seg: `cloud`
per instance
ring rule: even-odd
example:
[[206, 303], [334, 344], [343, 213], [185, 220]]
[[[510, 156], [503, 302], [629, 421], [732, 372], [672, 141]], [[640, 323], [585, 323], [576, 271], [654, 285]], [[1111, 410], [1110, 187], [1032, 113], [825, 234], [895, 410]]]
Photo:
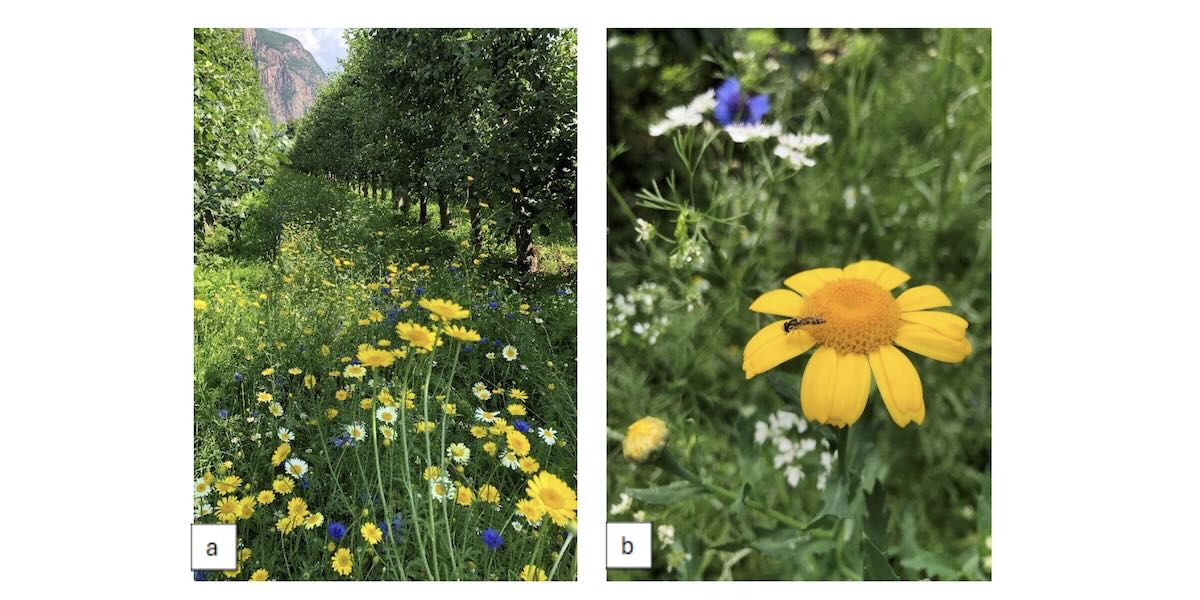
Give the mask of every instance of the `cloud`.
[[310, 52], [324, 71], [328, 74], [341, 69], [337, 60], [343, 58], [348, 54], [348, 47], [342, 37], [343, 29], [323, 28], [271, 28], [271, 30], [290, 36], [298, 40], [304, 48]]

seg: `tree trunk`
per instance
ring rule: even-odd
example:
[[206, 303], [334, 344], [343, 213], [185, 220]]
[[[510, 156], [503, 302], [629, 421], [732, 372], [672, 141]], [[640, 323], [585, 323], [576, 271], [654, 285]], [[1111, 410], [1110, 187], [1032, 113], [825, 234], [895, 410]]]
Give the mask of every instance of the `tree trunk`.
[[477, 201], [470, 204], [471, 234], [471, 242], [474, 248], [477, 252], [481, 250], [482, 238], [482, 234], [481, 227], [482, 223], [481, 214], [481, 208]]
[[401, 201], [401, 197], [399, 188], [399, 184], [392, 183], [391, 188], [391, 199], [394, 212], [399, 212], [402, 206]]
[[522, 272], [535, 272], [537, 269], [536, 258], [533, 252], [532, 235], [532, 231], [529, 224], [525, 222], [521, 222], [517, 227], [516, 234], [514, 237], [516, 260], [516, 269]]
[[449, 201], [447, 196], [443, 194], [439, 194], [438, 204], [439, 208], [440, 226], [440, 230], [447, 230], [451, 228], [451, 225], [449, 209]]
[[426, 195], [422, 194], [419, 200], [419, 225], [423, 226], [428, 224], [428, 203]]

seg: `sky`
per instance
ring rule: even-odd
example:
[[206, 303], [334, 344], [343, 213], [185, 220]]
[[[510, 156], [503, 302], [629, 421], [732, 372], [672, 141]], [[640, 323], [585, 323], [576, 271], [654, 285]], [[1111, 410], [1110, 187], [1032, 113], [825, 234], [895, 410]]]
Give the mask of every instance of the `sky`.
[[348, 49], [342, 38], [343, 29], [315, 28], [269, 28], [272, 30], [295, 38], [311, 53], [326, 74], [331, 74], [336, 71], [341, 71], [337, 60], [347, 55]]

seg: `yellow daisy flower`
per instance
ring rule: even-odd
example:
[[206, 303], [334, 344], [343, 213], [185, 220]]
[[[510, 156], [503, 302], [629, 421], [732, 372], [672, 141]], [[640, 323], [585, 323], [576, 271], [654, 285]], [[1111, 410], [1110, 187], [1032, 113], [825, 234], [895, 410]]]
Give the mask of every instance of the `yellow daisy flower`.
[[557, 526], [564, 526], [568, 523], [576, 521], [577, 498], [576, 493], [567, 484], [551, 473], [543, 471], [529, 480], [527, 484], [527, 495]]
[[339, 548], [336, 553], [332, 557], [332, 566], [335, 572], [346, 577], [350, 575], [353, 567], [351, 553], [347, 548]]
[[928, 309], [951, 306], [950, 299], [939, 289], [930, 285], [913, 286], [894, 298], [890, 291], [909, 280], [909, 275], [881, 261], [866, 260], [840, 268], [819, 268], [801, 272], [783, 281], [787, 289], [775, 289], [758, 297], [750, 306], [751, 311], [784, 317], [763, 328], [747, 342], [742, 363], [747, 380], [816, 347], [805, 368], [800, 391], [801, 406], [806, 419], [841, 427], [855, 423], [864, 412], [873, 376], [886, 408], [896, 424], [904, 428], [909, 422], [924, 423], [925, 411], [921, 381], [911, 361], [896, 345], [942, 362], [957, 363], [963, 361], [972, 349], [966, 338], [967, 321], [957, 315]]
[[465, 319], [470, 316], [470, 311], [465, 309], [460, 305], [450, 300], [438, 299], [421, 299], [418, 303], [420, 307], [429, 311], [433, 320], [456, 320]]
[[522, 581], [532, 582], [535, 581], [547, 581], [548, 579], [545, 571], [531, 564], [524, 566], [519, 576]]
[[477, 331], [456, 325], [447, 325], [443, 330], [446, 335], [464, 342], [476, 342], [480, 341], [481, 337]]

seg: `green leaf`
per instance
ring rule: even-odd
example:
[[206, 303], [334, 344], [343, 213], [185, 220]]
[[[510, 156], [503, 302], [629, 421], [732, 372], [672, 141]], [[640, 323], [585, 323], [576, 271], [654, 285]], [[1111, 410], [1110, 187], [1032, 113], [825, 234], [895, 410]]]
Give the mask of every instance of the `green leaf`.
[[742, 514], [745, 510], [745, 499], [751, 487], [749, 482], [744, 482], [740, 490], [738, 497], [730, 507], [730, 511], [735, 514]]
[[771, 370], [766, 374], [767, 380], [774, 391], [790, 406], [800, 406], [799, 391], [800, 387], [799, 382], [794, 378], [785, 375], [776, 370]]
[[703, 495], [707, 492], [703, 487], [684, 481], [675, 481], [668, 485], [651, 488], [627, 488], [624, 492], [634, 499], [650, 504], [672, 504], [693, 499]]
[[863, 568], [863, 580], [895, 580], [899, 579], [887, 559], [886, 552], [888, 546], [886, 529], [887, 525], [886, 494], [882, 485], [876, 485], [872, 491], [866, 496], [866, 505], [867, 513], [864, 519]]
[[960, 574], [958, 568], [946, 559], [930, 552], [921, 550], [913, 556], [902, 559], [899, 563], [905, 568], [925, 573], [931, 578], [954, 579]]
[[836, 471], [828, 476], [826, 486], [822, 494], [823, 505], [817, 517], [827, 515], [838, 518], [847, 518], [850, 514], [849, 510], [850, 494], [848, 482], [842, 473]]
[[873, 581], [893, 581], [900, 579], [892, 569], [884, 552], [877, 547], [868, 537], [864, 536], [862, 549], [863, 553], [863, 579]]

